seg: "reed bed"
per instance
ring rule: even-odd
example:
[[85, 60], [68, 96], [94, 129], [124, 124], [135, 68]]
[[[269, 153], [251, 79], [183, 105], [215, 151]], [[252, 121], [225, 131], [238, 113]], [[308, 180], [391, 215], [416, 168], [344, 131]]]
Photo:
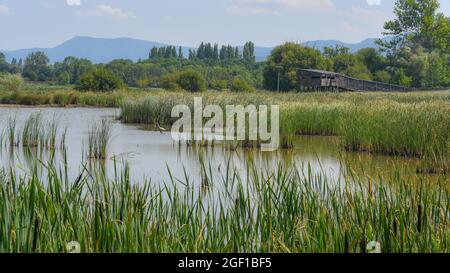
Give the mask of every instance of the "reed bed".
[[[345, 149], [355, 151], [363, 151], [388, 155], [409, 156], [417, 157], [424, 160], [424, 167], [417, 171], [424, 172], [437, 173], [448, 172], [450, 161], [450, 91], [436, 92], [394, 93], [314, 93], [300, 94], [296, 93], [276, 94], [265, 92], [254, 94], [207, 93], [202, 95], [204, 105], [213, 104], [219, 105], [224, 109], [225, 105], [235, 104], [240, 105], [280, 105], [280, 121], [281, 147], [290, 149], [293, 145], [293, 138], [297, 135], [336, 135], [342, 138], [342, 145]], [[126, 123], [161, 124], [171, 125], [175, 120], [171, 118], [171, 110], [173, 106], [180, 104], [188, 105], [192, 110], [194, 95], [181, 92], [177, 93], [152, 94], [137, 100], [127, 100], [122, 106], [122, 121]]]
[[107, 156], [107, 146], [110, 140], [111, 136], [112, 128], [112, 124], [110, 120], [106, 119], [102, 119], [99, 121], [93, 122], [90, 126], [88, 134], [88, 158], [93, 159], [99, 159], [104, 160]]
[[40, 106], [42, 105], [68, 107], [66, 106], [85, 106], [108, 107], [119, 107], [122, 103], [123, 98], [127, 97], [131, 98], [134, 97], [133, 93], [124, 91], [116, 92], [99, 93], [91, 92], [80, 92], [68, 89], [70, 90], [55, 90], [33, 91], [7, 92], [0, 92], [0, 104], [14, 104], [21, 105]]
[[365, 252], [368, 242], [375, 241], [380, 243], [382, 252], [450, 252], [450, 198], [445, 179], [433, 184], [424, 176], [405, 177], [400, 172], [392, 176], [358, 180], [349, 173], [343, 180], [329, 181], [324, 175], [280, 167], [272, 172], [261, 172], [257, 168], [249, 166], [253, 172], [245, 181], [228, 166], [221, 178], [210, 175], [207, 161], [203, 166], [202, 184], [189, 178], [181, 179], [173, 178], [157, 187], [149, 181], [131, 182], [127, 166], [110, 179], [100, 172], [90, 173], [83, 172], [73, 181], [69, 181], [66, 175], [51, 164], [46, 165], [49, 175], [43, 180], [36, 174], [19, 177], [12, 171], [3, 170], [0, 174], [0, 252], [42, 253], [65, 252], [68, 243], [74, 241], [80, 243], [82, 252], [95, 253], [170, 252], [197, 252], [250, 253], [259, 252], [304, 253], [329, 252], [338, 253]]
[[7, 118], [5, 129], [2, 134], [2, 136], [7, 136], [1, 138], [0, 145], [3, 146], [31, 148], [53, 149], [63, 148], [65, 144], [67, 129], [62, 130], [56, 117], [46, 120], [41, 116], [43, 115], [39, 112], [32, 114], [24, 120], [22, 128], [17, 125], [17, 117], [13, 117], [11, 116]]
[[226, 105], [248, 105], [253, 104], [257, 107], [261, 105], [269, 105], [271, 97], [266, 96], [266, 92], [259, 94], [255, 93], [243, 95], [235, 94], [237, 93], [217, 92], [210, 92], [199, 95], [186, 92], [154, 92], [137, 99], [129, 99], [124, 102], [121, 107], [122, 113], [121, 118], [124, 123], [133, 123], [150, 124], [150, 125], [159, 124], [170, 125], [177, 120], [172, 118], [171, 117], [172, 108], [177, 105], [186, 105], [190, 107], [193, 113], [195, 97], [201, 97], [204, 106], [209, 105], [217, 105], [224, 109], [225, 109]]
[[448, 173], [450, 166], [449, 154], [450, 134], [450, 108], [448, 103], [434, 102], [424, 102], [413, 104], [405, 104], [387, 101], [388, 102], [367, 104], [367, 107], [352, 106], [343, 115], [339, 132], [345, 149], [355, 151], [366, 151], [390, 155], [416, 157], [424, 159], [424, 166], [421, 172], [440, 173]]
[[[8, 136], [6, 140], [9, 141], [9, 145], [12, 146], [16, 146], [18, 145], [16, 141], [16, 118], [10, 117], [9, 117], [7, 121], [6, 132], [4, 133]], [[2, 140], [1, 146], [3, 146], [3, 137]]]
[[293, 141], [295, 136], [300, 135], [333, 136], [338, 134], [339, 125], [342, 115], [348, 108], [349, 104], [340, 102], [322, 103], [315, 102], [307, 103], [302, 102], [296, 103], [284, 103], [280, 106], [281, 110], [280, 123], [282, 144], [281, 146], [285, 148], [289, 148], [293, 147]]

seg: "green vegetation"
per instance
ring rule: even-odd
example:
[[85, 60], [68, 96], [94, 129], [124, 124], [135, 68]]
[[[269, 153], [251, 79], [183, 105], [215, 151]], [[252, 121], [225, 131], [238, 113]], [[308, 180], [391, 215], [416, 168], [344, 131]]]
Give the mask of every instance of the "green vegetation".
[[394, 176], [381, 176], [374, 180], [370, 178], [355, 181], [356, 177], [349, 173], [340, 181], [330, 181], [321, 175], [281, 168], [274, 172], [262, 173], [254, 166], [246, 182], [229, 167], [221, 178], [209, 175], [208, 166], [204, 166], [204, 184], [201, 195], [196, 184], [188, 178], [181, 180], [174, 178], [156, 187], [147, 180], [135, 185], [130, 179], [128, 168], [110, 180], [100, 171], [92, 172], [82, 171], [75, 181], [69, 181], [63, 172], [50, 163], [46, 166], [48, 174], [43, 181], [37, 173], [26, 176], [17, 176], [14, 172], [0, 171], [0, 237], [0, 252], [11, 252], [32, 253], [65, 252], [67, 243], [75, 241], [80, 243], [82, 252], [96, 253], [173, 252], [219, 252], [232, 253], [277, 252], [288, 253], [333, 252], [340, 253], [365, 252], [369, 241], [379, 241], [382, 252], [450, 252], [450, 232], [448, 228], [450, 199], [445, 179], [432, 184], [428, 178], [417, 176], [403, 176], [400, 169]]
[[45, 81], [52, 77], [52, 69], [49, 65], [50, 60], [46, 54], [42, 52], [34, 52], [29, 54], [25, 61], [25, 64], [23, 68], [22, 75], [26, 78], [32, 81]]
[[366, 107], [353, 106], [345, 113], [341, 123], [339, 134], [343, 137], [343, 142], [346, 149], [360, 151], [366, 151], [390, 155], [411, 156], [425, 159], [429, 166], [423, 166], [421, 171], [433, 173], [446, 173], [450, 171], [450, 152], [449, 148], [450, 140], [450, 110], [448, 103], [435, 102], [431, 102], [412, 104], [403, 104], [389, 101], [378, 103], [370, 104]]
[[253, 43], [247, 42], [241, 55], [239, 48], [224, 46], [219, 50], [216, 44], [213, 49], [212, 44], [204, 43], [196, 50], [192, 50], [189, 58], [185, 57], [181, 51], [172, 46], [150, 49], [149, 59], [134, 62], [130, 60], [115, 60], [107, 64], [93, 64], [88, 60], [70, 56], [61, 61], [51, 65], [47, 56], [42, 52], [37, 52], [29, 55], [25, 62], [15, 60], [9, 64], [5, 59], [4, 54], [0, 54], [0, 73], [21, 73], [24, 78], [29, 81], [36, 81], [64, 85], [77, 85], [80, 90], [99, 91], [109, 91], [119, 89], [125, 86], [132, 87], [147, 88], [184, 89], [190, 91], [201, 91], [215, 87], [217, 82], [226, 82], [225, 90], [230, 85], [235, 76], [240, 75], [251, 85], [258, 88], [262, 87], [261, 75], [263, 63], [255, 63], [254, 48]]
[[238, 76], [236, 76], [232, 81], [230, 86], [230, 90], [234, 92], [252, 92], [256, 90], [247, 82], [242, 77]]
[[111, 137], [112, 125], [110, 121], [103, 118], [101, 121], [91, 124], [89, 131], [88, 146], [88, 158], [95, 159], [102, 159], [102, 160], [106, 159], [107, 153], [107, 146], [109, 141]]
[[73, 57], [66, 57], [62, 62], [58, 62], [54, 64], [54, 72], [56, 79], [59, 84], [77, 84], [81, 77], [92, 69], [92, 63], [88, 60], [84, 59], [80, 59]]
[[438, 0], [396, 0], [394, 12], [396, 16], [394, 19], [385, 23], [385, 35], [392, 38], [387, 42], [379, 41], [382, 51], [388, 54], [388, 66], [386, 70], [391, 71], [392, 74], [404, 74], [404, 81], [398, 81], [398, 83], [409, 84], [416, 87], [437, 86], [448, 86], [450, 81], [450, 67], [447, 62], [450, 52], [450, 22], [449, 18], [438, 12], [440, 6]]
[[[197, 50], [191, 49], [188, 56], [183, 56], [182, 49], [171, 46], [150, 49], [148, 60], [115, 60], [107, 64], [93, 64], [88, 60], [70, 57], [53, 65], [43, 52], [32, 53], [24, 60], [6, 61], [4, 54], [0, 53], [0, 104], [121, 107], [121, 122], [168, 127], [176, 121], [170, 116], [174, 106], [182, 104], [194, 107], [194, 97], [202, 96], [204, 104], [225, 105], [280, 105], [281, 148], [293, 148], [296, 135], [337, 135], [342, 150], [418, 158], [415, 173], [396, 165], [394, 173], [368, 174], [351, 164], [332, 180], [324, 171], [313, 172], [311, 166], [279, 166], [277, 170], [266, 170], [249, 163], [245, 179], [228, 163], [221, 176], [213, 175], [212, 166], [201, 157], [201, 174], [191, 180], [187, 175], [184, 180], [172, 176], [168, 166], [170, 181], [130, 181], [130, 169], [125, 165], [120, 173], [116, 165], [114, 178], [103, 170], [112, 133], [112, 122], [105, 119], [91, 124], [83, 157], [87, 163], [78, 168], [81, 172], [76, 179], [70, 181], [66, 161], [59, 170], [54, 157], [45, 164], [38, 153], [27, 162], [35, 167], [26, 175], [18, 174], [18, 169], [0, 169], [0, 252], [66, 252], [68, 242], [79, 241], [82, 252], [284, 252], [365, 252], [369, 241], [379, 241], [383, 252], [450, 252], [450, 201], [448, 179], [450, 168], [450, 91], [399, 93], [291, 93], [298, 88], [297, 68], [310, 68], [331, 70], [361, 79], [374, 80], [421, 88], [450, 87], [450, 20], [438, 12], [438, 0], [395, 0], [395, 19], [385, 24], [386, 35], [392, 36], [388, 42], [379, 41], [381, 50], [366, 48], [352, 54], [346, 47], [326, 48], [322, 51], [294, 43], [286, 43], [275, 48], [266, 62], [256, 62], [253, 42], [247, 42], [243, 48], [202, 42]], [[45, 122], [39, 113], [30, 116], [20, 125], [12, 115], [7, 119], [0, 140], [0, 150], [13, 154], [19, 150], [60, 150], [64, 154], [67, 130], [61, 130], [56, 118]], [[262, 143], [224, 142], [224, 149], [251, 148]], [[187, 149], [206, 147], [209, 143], [188, 141]], [[269, 92], [279, 88], [282, 93]]]
[[141, 92], [130, 92], [126, 90], [122, 90], [110, 92], [100, 92], [84, 91], [82, 92], [74, 90], [71, 86], [66, 86], [42, 84], [25, 84], [20, 91], [15, 92], [8, 89], [4, 89], [0, 85], [0, 104], [39, 106], [45, 105], [50, 106], [60, 106], [64, 107], [69, 106], [86, 106], [109, 107], [119, 107], [124, 97], [131, 98], [135, 98], [141, 94]]
[[23, 79], [20, 75], [14, 74], [0, 74], [0, 89], [16, 92], [20, 91], [22, 88], [24, 83]]
[[0, 147], [9, 147], [13, 148], [17, 147], [21, 147], [29, 149], [32, 148], [49, 149], [54, 150], [59, 148], [63, 150], [65, 146], [65, 141], [67, 130], [61, 130], [61, 129], [55, 116], [51, 121], [43, 121], [40, 111], [38, 113], [30, 115], [24, 122], [24, 126], [18, 129], [17, 122], [17, 118], [10, 116], [7, 120], [5, 131], [1, 132]]
[[98, 68], [90, 71], [83, 75], [79, 80], [77, 88], [83, 91], [101, 91], [99, 92], [113, 91], [119, 89], [124, 86], [124, 84], [121, 79], [114, 74], [110, 71], [106, 69], [102, 68]]
[[[217, 104], [224, 108], [227, 104], [247, 105], [251, 104], [258, 105], [280, 104], [281, 113], [281, 123], [282, 147], [292, 147], [292, 140], [294, 135], [340, 135], [344, 148], [349, 150], [364, 151], [391, 155], [410, 156], [422, 158], [426, 164], [420, 168], [422, 172], [448, 172], [449, 166], [449, 102], [449, 91], [438, 92], [388, 93], [290, 93], [277, 94], [260, 91], [251, 93], [229, 92], [221, 92], [219, 97], [216, 92], [205, 92], [201, 94], [205, 104]], [[32, 91], [36, 86], [25, 86], [24, 90], [17, 92], [5, 92], [0, 95], [0, 103], [30, 105], [81, 106], [122, 107], [122, 121], [128, 123], [159, 124], [170, 125], [175, 121], [171, 117], [172, 108], [179, 104], [186, 104], [193, 108], [193, 98], [198, 95], [187, 92], [168, 92], [161, 90], [143, 91], [135, 90], [99, 93], [91, 92], [78, 92], [70, 89], [62, 90], [42, 87], [42, 91]], [[252, 91], [251, 87], [240, 80], [235, 80], [231, 89], [235, 91]], [[180, 89], [174, 79], [175, 89]]]
[[[295, 93], [277, 94], [260, 92], [251, 94], [223, 93], [218, 98], [214, 92], [202, 94], [204, 104], [217, 104], [224, 108], [227, 104], [250, 105], [267, 105], [280, 104], [280, 125], [282, 140], [281, 147], [292, 147], [292, 140], [294, 135], [337, 135], [341, 137], [343, 147], [349, 150], [364, 151], [391, 155], [412, 156], [423, 159], [424, 165], [420, 171], [425, 172], [448, 172], [450, 164], [450, 120], [449, 91], [444, 92], [389, 93], [366, 93], [362, 94], [348, 93], [333, 93], [301, 94]], [[151, 94], [137, 100], [126, 100], [122, 107], [122, 121], [126, 123], [163, 124], [171, 125], [175, 120], [171, 118], [171, 111], [174, 105], [185, 104], [193, 108], [194, 95], [187, 93], [162, 94]]]
[[7, 145], [9, 144], [11, 147], [18, 146], [18, 143], [16, 141], [16, 118], [10, 117], [9, 117], [7, 121], [6, 132], [5, 130], [4, 135], [7, 135], [7, 139], [6, 137], [5, 139], [10, 142], [5, 143], [4, 145], [3, 140], [4, 139], [2, 136], [2, 142], [1, 140], [0, 146]]
[[[171, 125], [176, 119], [171, 119], [171, 113], [174, 106], [182, 104], [190, 106], [193, 110], [194, 97], [198, 97], [200, 94], [193, 94], [189, 92], [168, 92], [161, 91], [149, 93], [137, 99], [125, 100], [122, 106], [122, 121], [126, 123], [140, 123], [154, 125], [158, 124]], [[269, 103], [270, 96], [266, 96], [272, 93], [266, 92], [266, 94], [258, 93], [243, 94], [231, 92], [223, 92], [219, 94], [222, 96], [217, 96], [217, 92], [205, 92], [200, 95], [203, 98], [204, 104], [217, 104], [225, 109], [226, 104], [245, 105], [252, 104], [261, 105], [265, 105]]]
[[176, 83], [178, 87], [189, 92], [201, 92], [206, 90], [206, 83], [204, 79], [200, 73], [194, 70], [185, 70], [187, 71], [180, 72], [176, 77]]
[[280, 76], [280, 90], [285, 91], [296, 90], [298, 85], [297, 76], [297, 68], [303, 68], [326, 69], [326, 61], [319, 50], [307, 47], [305, 47], [295, 43], [287, 43], [274, 49], [268, 59], [264, 71], [264, 87], [270, 90], [277, 90], [278, 80], [278, 76]]

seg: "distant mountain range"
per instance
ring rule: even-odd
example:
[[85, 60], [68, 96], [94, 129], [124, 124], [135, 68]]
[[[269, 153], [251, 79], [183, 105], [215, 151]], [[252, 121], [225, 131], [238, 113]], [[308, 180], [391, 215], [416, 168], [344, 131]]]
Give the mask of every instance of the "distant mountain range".
[[348, 43], [336, 40], [325, 40], [309, 41], [305, 43], [304, 44], [310, 47], [312, 47], [316, 48], [322, 51], [324, 47], [334, 47], [337, 45], [343, 46], [349, 48], [351, 53], [353, 53], [363, 48], [378, 48], [378, 46], [375, 41], [379, 39], [377, 38], [368, 38], [358, 43], [352, 44], [353, 43]]
[[[115, 59], [130, 59], [134, 61], [148, 58], [150, 49], [155, 46], [158, 47], [167, 46], [167, 44], [156, 42], [127, 38], [115, 38], [111, 39], [103, 38], [81, 37], [75, 37], [53, 48], [35, 48], [10, 51], [3, 51], [8, 61], [10, 61], [14, 58], [19, 59], [25, 59], [27, 55], [32, 52], [41, 51], [45, 52], [49, 57], [52, 63], [61, 61], [68, 56], [73, 56], [88, 59], [95, 63], [105, 63]], [[375, 39], [367, 39], [359, 43], [353, 44], [335, 40], [324, 40], [310, 41], [303, 44], [322, 50], [326, 46], [342, 45], [350, 48], [352, 53], [362, 48], [369, 47], [376, 48]], [[258, 61], [265, 60], [270, 53], [273, 47], [255, 47], [255, 56]], [[190, 47], [182, 46], [183, 54], [187, 57]]]

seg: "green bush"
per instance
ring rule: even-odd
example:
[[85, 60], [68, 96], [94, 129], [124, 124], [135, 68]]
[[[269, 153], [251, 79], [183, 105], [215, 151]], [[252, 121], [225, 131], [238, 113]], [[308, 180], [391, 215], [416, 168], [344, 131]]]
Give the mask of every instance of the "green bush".
[[92, 91], [103, 92], [116, 90], [124, 87], [123, 81], [109, 70], [105, 68], [98, 68], [90, 71], [83, 75], [80, 79], [78, 84], [77, 89], [84, 91]]
[[2, 74], [4, 75], [0, 75], [0, 84], [1, 88], [7, 91], [12, 91], [16, 92], [20, 91], [22, 87], [24, 82], [22, 77], [20, 75], [14, 74]]
[[214, 79], [216, 80], [212, 80], [210, 84], [211, 89], [219, 91], [222, 91], [226, 89], [228, 84], [229, 83], [225, 80], [220, 80]]
[[71, 83], [70, 82], [70, 74], [66, 71], [58, 75], [57, 79], [59, 84], [63, 84], [63, 85]]
[[198, 72], [194, 70], [190, 69], [179, 73], [176, 78], [176, 82], [179, 87], [184, 90], [191, 92], [201, 92], [206, 90], [206, 82], [204, 78], [204, 77]]
[[375, 72], [375, 80], [381, 82], [390, 83], [392, 79], [391, 74], [390, 76], [389, 72], [382, 70]]
[[146, 78], [139, 79], [136, 83], [138, 88], [142, 89], [146, 89], [146, 88], [150, 87], [151, 81], [150, 79], [146, 77]]
[[236, 92], [251, 92], [255, 91], [254, 87], [251, 85], [244, 79], [240, 76], [236, 76], [232, 81], [230, 86], [230, 90]]
[[177, 79], [175, 75], [173, 74], [165, 74], [161, 79], [161, 87], [167, 90], [178, 90], [179, 88], [178, 84], [177, 83]]
[[401, 69], [397, 70], [394, 76], [395, 82], [400, 85], [404, 86], [409, 87], [411, 86], [413, 81], [412, 77], [407, 75], [402, 67]]

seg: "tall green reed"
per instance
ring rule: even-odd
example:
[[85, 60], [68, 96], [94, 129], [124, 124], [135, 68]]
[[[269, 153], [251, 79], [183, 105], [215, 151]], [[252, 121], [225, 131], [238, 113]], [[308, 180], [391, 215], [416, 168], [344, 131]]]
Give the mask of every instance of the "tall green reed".
[[[202, 94], [204, 104], [215, 104], [221, 106], [223, 110], [227, 104], [250, 105], [248, 104], [265, 105], [280, 104], [280, 132], [282, 148], [292, 148], [295, 135], [337, 135], [342, 139], [343, 147], [348, 150], [361, 151], [390, 155], [409, 156], [417, 157], [423, 159], [423, 166], [417, 171], [424, 172], [448, 172], [449, 168], [450, 140], [450, 112], [448, 92], [427, 92], [402, 94], [398, 93], [318, 93], [298, 94], [294, 93], [280, 94], [261, 92], [262, 93], [249, 95], [221, 93], [210, 93]], [[180, 104], [188, 105], [192, 109], [194, 95], [181, 92], [177, 93], [162, 94], [156, 93], [140, 99], [127, 101], [122, 105], [122, 121], [126, 123], [165, 124], [171, 125], [175, 120], [171, 118], [171, 110], [173, 106]], [[246, 144], [244, 141], [243, 146], [259, 146]]]
[[312, 172], [310, 167], [303, 170], [280, 167], [273, 171], [262, 171], [250, 166], [250, 174], [245, 181], [228, 164], [221, 177], [213, 176], [209, 170], [208, 162], [203, 162], [202, 175], [205, 186], [201, 187], [191, 178], [178, 179], [170, 175], [171, 179], [158, 185], [145, 180], [135, 184], [130, 179], [130, 169], [126, 166], [112, 178], [105, 176], [101, 171], [88, 173], [86, 167], [75, 180], [70, 180], [52, 164], [47, 164], [48, 174], [44, 179], [34, 173], [30, 176], [17, 176], [13, 171], [3, 170], [0, 174], [0, 252], [65, 252], [67, 242], [78, 241], [83, 252], [249, 252], [322, 252], [364, 252], [369, 241], [379, 241], [383, 252], [450, 252], [450, 232], [448, 225], [450, 218], [450, 200], [446, 180], [431, 185], [426, 176], [406, 177], [400, 173], [366, 180], [349, 173], [343, 178], [331, 182], [325, 174]]
[[102, 119], [99, 121], [97, 121], [90, 125], [88, 136], [88, 157], [92, 159], [106, 159], [107, 155], [107, 146], [110, 140], [112, 131], [112, 124], [110, 120], [106, 119]]

